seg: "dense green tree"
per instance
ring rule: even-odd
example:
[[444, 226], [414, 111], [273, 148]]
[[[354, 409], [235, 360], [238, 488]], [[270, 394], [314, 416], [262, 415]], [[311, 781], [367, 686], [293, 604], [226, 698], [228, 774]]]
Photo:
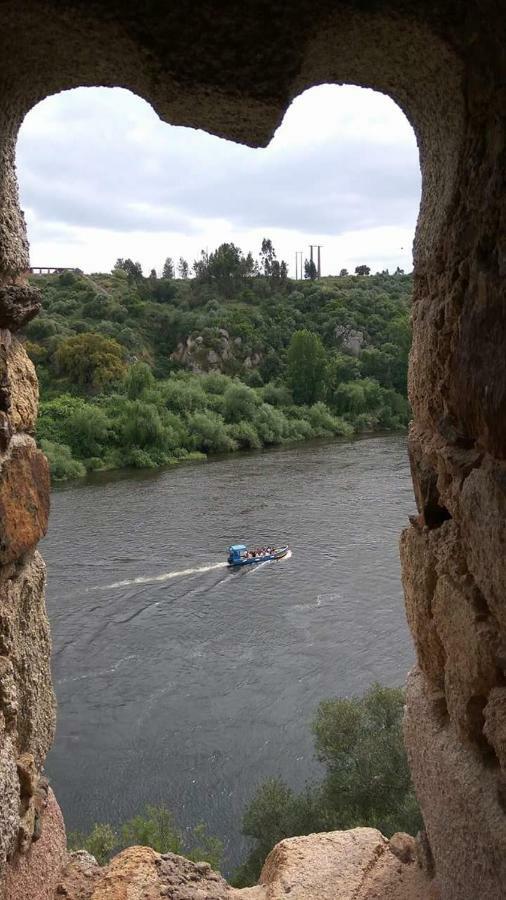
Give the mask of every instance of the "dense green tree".
[[178, 272], [180, 279], [184, 280], [188, 279], [189, 272], [189, 268], [188, 263], [183, 257], [180, 257], [178, 264]]
[[260, 271], [267, 279], [273, 275], [273, 266], [276, 261], [276, 253], [272, 243], [272, 240], [267, 238], [263, 238], [260, 253]]
[[295, 404], [312, 404], [323, 396], [326, 368], [326, 356], [324, 347], [318, 335], [304, 328], [293, 335], [288, 348], [287, 359], [287, 379], [292, 391]]
[[281, 779], [270, 779], [259, 788], [244, 814], [242, 832], [255, 841], [247, 861], [237, 872], [234, 882], [238, 887], [255, 883], [267, 854], [277, 842], [289, 836], [364, 826], [376, 827], [389, 837], [398, 829], [415, 835], [422, 823], [412, 784], [402, 736], [404, 697], [402, 689], [383, 687], [375, 683], [363, 697], [339, 698], [324, 701], [319, 705], [313, 724], [316, 755], [327, 771], [321, 782], [307, 787], [301, 794], [295, 794]]
[[368, 276], [370, 273], [370, 269], [371, 268], [366, 265], [360, 265], [355, 268], [355, 274], [361, 276]]
[[165, 279], [174, 279], [174, 265], [173, 261], [171, 257], [167, 257], [165, 260], [162, 273], [162, 277]]
[[347, 269], [346, 268], [342, 268], [339, 273], [340, 277], [345, 277], [349, 274]]
[[234, 243], [223, 243], [214, 251], [208, 255], [202, 251], [201, 259], [198, 263], [194, 263], [194, 268], [197, 279], [215, 284], [220, 292], [225, 296], [231, 296], [240, 283], [242, 279], [249, 277], [255, 273], [255, 265], [251, 252], [244, 256], [241, 250]]
[[129, 258], [124, 259], [122, 258], [118, 258], [113, 269], [124, 271], [130, 279], [135, 280], [139, 279], [143, 277], [141, 262], [135, 262]]
[[118, 381], [124, 376], [126, 369], [124, 358], [124, 350], [115, 340], [104, 337], [98, 334], [88, 332], [68, 338], [61, 342], [55, 354], [56, 363], [61, 374], [66, 376], [73, 383], [92, 392], [97, 392]]
[[125, 380], [126, 393], [129, 399], [135, 400], [141, 397], [154, 387], [155, 381], [151, 368], [146, 363], [138, 362], [131, 366], [128, 370]]
[[315, 280], [317, 277], [317, 269], [315, 264], [312, 259], [308, 260], [306, 259], [304, 263], [304, 276], [306, 279]]

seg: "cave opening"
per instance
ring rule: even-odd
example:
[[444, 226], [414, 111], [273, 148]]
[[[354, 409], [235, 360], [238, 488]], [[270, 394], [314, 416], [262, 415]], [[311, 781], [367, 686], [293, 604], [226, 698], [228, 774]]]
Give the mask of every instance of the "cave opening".
[[[123, 345], [129, 361], [150, 356], [132, 342], [132, 321], [137, 314], [129, 280], [100, 273], [118, 258], [141, 259], [145, 275], [157, 266], [157, 281], [162, 282], [161, 264], [173, 245], [173, 258], [199, 258], [200, 249], [229, 239], [248, 252], [268, 234], [294, 275], [294, 249], [310, 241], [323, 247], [323, 288], [329, 275], [369, 262], [374, 278], [399, 269], [399, 286], [411, 268], [411, 245], [419, 201], [418, 151], [411, 127], [394, 102], [369, 90], [323, 85], [297, 98], [304, 108], [294, 124], [289, 111], [267, 150], [247, 149], [200, 132], [161, 124], [146, 103], [125, 90], [83, 88], [45, 100], [28, 118], [18, 146], [19, 178], [34, 267], [53, 266], [66, 272], [33, 276], [32, 284], [44, 285], [43, 313], [25, 328], [29, 351], [38, 368], [46, 442], [57, 432], [46, 424], [56, 397], [50, 382], [61, 375], [53, 358], [67, 338], [93, 329]], [[202, 596], [204, 576], [210, 593], [223, 590], [218, 551], [233, 539], [223, 519], [213, 535], [217, 495], [206, 467], [205, 513], [191, 495], [192, 470], [172, 472], [192, 509], [191, 521], [163, 524], [163, 509], [142, 495], [156, 489], [158, 474], [140, 470], [137, 476], [101, 472], [94, 463], [86, 486], [78, 491], [71, 485], [53, 499], [61, 520], [43, 548], [49, 564], [49, 605], [55, 642], [55, 676], [61, 723], [48, 763], [70, 827], [88, 828], [97, 818], [121, 820], [168, 794], [166, 768], [157, 768], [149, 754], [174, 754], [184, 774], [173, 792], [186, 828], [202, 810], [202, 793], [213, 795], [215, 808], [205, 809], [212, 828], [231, 846], [253, 780], [280, 773], [279, 759], [291, 759], [293, 783], [299, 787], [314, 768], [309, 731], [297, 751], [301, 699], [294, 690], [289, 708], [260, 726], [265, 732], [236, 791], [232, 786], [237, 768], [199, 699], [199, 680], [213, 681], [212, 671], [198, 661], [210, 650], [218, 664], [215, 693], [218, 698], [231, 673], [218, 662], [231, 655], [216, 634], [207, 642], [198, 636], [198, 616], [189, 647], [182, 599]], [[381, 654], [362, 671], [361, 658], [370, 654], [363, 634], [369, 614], [365, 601], [383, 564], [375, 552], [370, 564], [355, 558], [365, 575], [358, 589], [360, 610], [352, 630], [358, 657], [349, 665], [359, 676], [343, 684], [343, 669], [331, 666], [336, 647], [315, 632], [302, 672], [293, 672], [294, 683], [302, 683], [302, 707], [307, 720], [325, 694], [362, 692], [382, 673]], [[388, 542], [386, 570], [380, 576], [389, 609], [382, 639], [388, 655], [398, 641], [403, 649], [385, 678], [400, 684], [411, 657], [401, 604], [395, 537], [411, 509], [411, 500], [396, 498], [393, 518], [388, 517], [388, 488], [396, 473], [387, 465], [385, 492], [370, 489], [373, 503], [383, 507], [376, 540]], [[162, 666], [164, 650], [159, 641], [149, 662], [139, 638], [149, 610], [155, 615], [143, 637], [148, 647], [152, 628], [161, 629], [166, 590], [188, 578], [188, 586], [170, 597], [180, 608], [181, 665], [169, 677]], [[226, 744], [245, 718], [263, 717], [251, 684], [239, 680], [230, 716], [219, 715]], [[246, 456], [238, 477], [249, 500], [234, 527], [270, 539], [269, 528], [252, 514], [257, 496], [247, 483], [252, 464]], [[329, 609], [318, 627], [325, 630], [338, 615], [341, 596], [331, 571], [305, 611]], [[209, 530], [211, 575], [194, 571], [207, 567], [179, 549], [192, 548], [202, 522]], [[89, 454], [100, 442], [78, 410], [70, 410], [73, 417], [67, 435], [76, 456], [78, 422]], [[408, 491], [404, 450], [394, 442], [391, 449], [402, 491]], [[273, 470], [281, 480], [285, 463], [308, 473], [307, 465], [274, 450]], [[100, 758], [112, 753], [103, 775], [96, 779], [97, 733], [103, 737]], [[147, 759], [152, 784], [136, 784], [135, 766]], [[352, 551], [356, 554], [371, 508], [354, 528]], [[201, 315], [215, 312], [212, 295], [189, 310]], [[323, 683], [314, 676], [320, 639], [324, 643]], [[268, 599], [283, 587], [262, 588], [260, 577], [253, 596]], [[252, 660], [256, 650], [243, 638], [238, 659]], [[224, 489], [230, 476], [218, 460], [215, 477]], [[141, 566], [140, 548], [148, 535], [153, 547]], [[291, 625], [302, 650], [305, 625], [295, 622]], [[170, 532], [169, 567], [164, 556], [164, 526]], [[165, 700], [178, 692], [184, 697], [174, 711]], [[251, 623], [252, 634], [262, 643], [261, 619]], [[248, 202], [253, 206], [254, 229], [246, 228]], [[182, 723], [173, 739], [167, 722], [174, 718]], [[356, 222], [338, 241], [331, 235], [344, 229], [347, 221]], [[383, 467], [388, 445], [379, 450], [376, 461]], [[163, 504], [170, 503], [170, 486], [163, 484]], [[61, 577], [52, 594], [51, 569]], [[240, 850], [232, 846], [229, 859], [237, 863]], [[200, 765], [205, 769], [204, 788], [196, 774]], [[276, 688], [260, 685], [260, 699]], [[249, 749], [237, 746], [235, 756], [243, 759]], [[170, 376], [160, 362], [157, 377]], [[354, 569], [341, 553], [339, 565]], [[79, 624], [80, 596], [86, 612]], [[185, 694], [186, 678], [195, 691]], [[208, 729], [205, 741], [193, 738]], [[177, 227], [188, 230], [182, 242]], [[85, 270], [73, 276], [66, 268]], [[193, 221], [183, 208], [188, 201]], [[172, 655], [179, 653], [171, 636]]]

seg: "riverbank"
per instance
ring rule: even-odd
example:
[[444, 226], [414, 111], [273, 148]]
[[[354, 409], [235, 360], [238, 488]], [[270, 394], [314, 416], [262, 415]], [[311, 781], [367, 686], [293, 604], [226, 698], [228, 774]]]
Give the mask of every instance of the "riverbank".
[[24, 328], [25, 348], [36, 366], [42, 391], [37, 436], [49, 459], [54, 480], [77, 478], [97, 469], [158, 468], [201, 456], [301, 442], [320, 437], [400, 430], [408, 425], [409, 413], [406, 390], [410, 327], [411, 277], [403, 275], [340, 276], [297, 282], [267, 274], [258, 266], [247, 276], [236, 271], [231, 281], [215, 278], [197, 266], [195, 279], [145, 278], [138, 272], [117, 266], [112, 275], [81, 276], [69, 272], [36, 280], [43, 293], [43, 313]]
[[262, 388], [252, 388], [237, 380], [221, 374], [197, 375], [178, 373], [165, 380], [156, 381], [145, 364], [137, 364], [130, 367], [122, 391], [89, 399], [66, 394], [41, 403], [37, 432], [40, 445], [47, 455], [54, 481], [81, 478], [89, 471], [129, 468], [152, 469], [244, 449], [252, 450], [328, 437], [350, 437], [355, 434], [401, 430], [408, 420], [408, 403], [394, 391], [383, 388], [371, 379], [363, 379], [352, 384], [354, 405], [361, 412], [345, 407], [338, 416], [322, 400], [311, 404], [294, 404], [286, 386], [270, 384]]

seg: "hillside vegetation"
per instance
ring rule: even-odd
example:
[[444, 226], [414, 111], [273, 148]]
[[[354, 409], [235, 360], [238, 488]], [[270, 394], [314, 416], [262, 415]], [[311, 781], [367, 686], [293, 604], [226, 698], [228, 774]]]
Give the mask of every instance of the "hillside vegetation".
[[194, 264], [195, 277], [173, 278], [173, 266], [165, 266], [166, 277], [143, 277], [138, 264], [120, 259], [111, 274], [82, 275], [73, 273], [33, 278], [43, 295], [43, 312], [24, 329], [25, 346], [37, 367], [41, 388], [41, 403], [37, 438], [49, 457], [54, 479], [78, 477], [95, 468], [154, 467], [204, 455], [327, 436], [406, 428], [409, 415], [406, 393], [411, 277], [403, 274], [349, 275], [299, 281], [288, 280], [284, 263], [278, 264], [270, 242], [258, 263], [229, 243]]

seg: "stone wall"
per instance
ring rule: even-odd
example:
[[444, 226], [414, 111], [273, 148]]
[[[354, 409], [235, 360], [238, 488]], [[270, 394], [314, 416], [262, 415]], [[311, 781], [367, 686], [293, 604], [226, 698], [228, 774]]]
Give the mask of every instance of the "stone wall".
[[255, 146], [266, 144], [293, 97], [308, 86], [326, 81], [353, 83], [383, 91], [395, 99], [412, 122], [418, 141], [423, 179], [421, 207], [415, 242], [414, 339], [409, 386], [414, 415], [410, 452], [418, 513], [402, 537], [401, 548], [407, 611], [420, 666], [410, 679], [406, 721], [407, 747], [442, 896], [451, 900], [504, 897], [506, 826], [506, 559], [506, 408], [504, 275], [506, 266], [505, 187], [505, 0], [418, 0], [319, 0], [216, 2], [108, 0], [6, 0], [1, 4], [0, 117], [0, 868], [10, 857], [12, 870], [39, 834], [46, 787], [38, 776], [53, 735], [54, 709], [48, 662], [49, 638], [43, 598], [44, 566], [34, 548], [47, 527], [48, 469], [32, 438], [37, 399], [33, 369], [13, 334], [39, 310], [38, 293], [25, 282], [28, 251], [23, 215], [19, 208], [14, 161], [16, 135], [25, 112], [49, 93], [80, 85], [119, 85], [144, 96], [166, 121], [198, 127]]

